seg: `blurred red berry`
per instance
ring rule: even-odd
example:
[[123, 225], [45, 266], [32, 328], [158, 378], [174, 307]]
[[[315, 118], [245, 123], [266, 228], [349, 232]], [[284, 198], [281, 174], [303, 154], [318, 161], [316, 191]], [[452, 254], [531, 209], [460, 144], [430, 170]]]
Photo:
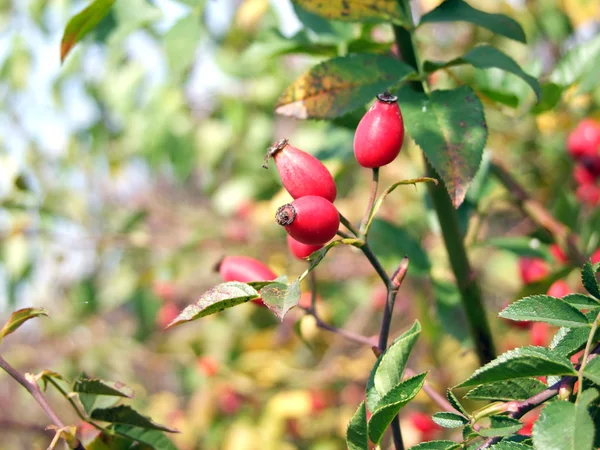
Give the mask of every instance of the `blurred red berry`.
[[328, 397], [327, 399], [327, 394], [321, 391], [310, 391], [311, 405], [311, 413], [317, 413], [321, 412], [326, 409], [329, 404]]
[[403, 118], [397, 102], [397, 97], [387, 92], [377, 95], [377, 100], [366, 113], [357, 126], [354, 139], [354, 152], [356, 159], [361, 166], [369, 168], [377, 168], [391, 163], [398, 155], [402, 146], [404, 135], [404, 127]]
[[530, 328], [530, 339], [531, 345], [545, 347], [550, 343], [550, 328], [549, 324], [541, 322], [533, 322]]
[[301, 259], [307, 258], [309, 256], [314, 252], [322, 248], [324, 244], [316, 245], [310, 245], [304, 244], [296, 240], [288, 234], [287, 241], [288, 247], [290, 251], [296, 258]]
[[218, 406], [222, 413], [229, 415], [233, 415], [239, 410], [242, 405], [242, 397], [234, 389], [230, 387], [226, 387], [220, 392], [218, 396], [217, 401]]
[[307, 196], [296, 199], [292, 202], [282, 206], [276, 211], [276, 220], [279, 225], [284, 226], [289, 235], [299, 242], [309, 245], [320, 245], [324, 244], [334, 237], [338, 231], [340, 220], [339, 213], [333, 204], [328, 200], [322, 197], [314, 196]]
[[600, 248], [598, 248], [591, 256], [590, 258], [592, 263], [599, 263], [600, 261]]
[[[312, 303], [312, 293], [310, 292], [302, 292], [299, 300], [298, 305], [303, 308], [310, 308]], [[317, 294], [317, 295], [316, 301], [318, 305], [322, 300], [321, 297]]]
[[179, 315], [179, 309], [175, 303], [171, 302], [165, 302], [160, 308], [157, 314], [156, 318], [156, 322], [159, 327], [164, 329], [169, 324]]
[[546, 294], [553, 297], [561, 298], [571, 293], [572, 291], [567, 283], [563, 280], [557, 280], [550, 286]]
[[539, 413], [538, 411], [534, 411], [534, 412], [528, 414], [524, 416], [522, 420], [523, 426], [518, 432], [519, 433], [517, 434], [530, 436], [532, 432], [532, 427], [539, 417]]
[[176, 294], [176, 290], [174, 284], [168, 281], [155, 281], [153, 284], [152, 289], [155, 295], [161, 299], [166, 302], [172, 302], [175, 298]]
[[540, 258], [530, 257], [523, 257], [519, 259], [519, 267], [521, 278], [524, 284], [529, 284], [541, 280], [547, 276], [549, 272], [549, 268], [548, 264], [544, 260]]
[[267, 158], [272, 157], [274, 160], [283, 185], [292, 197], [296, 199], [307, 196], [315, 196], [322, 197], [332, 202], [336, 199], [337, 189], [335, 183], [331, 174], [321, 161], [308, 153], [301, 150], [289, 144], [286, 138], [276, 142], [268, 149]]
[[576, 196], [578, 200], [587, 205], [592, 206], [596, 206], [600, 201], [600, 187], [596, 186], [592, 184], [585, 184], [579, 186], [576, 191]]
[[219, 365], [217, 361], [213, 358], [209, 356], [205, 356], [197, 359], [197, 367], [200, 372], [207, 377], [212, 377], [217, 373], [219, 369]]
[[433, 439], [436, 433], [438, 433], [441, 429], [432, 419], [430, 415], [422, 412], [413, 412], [409, 414], [409, 419], [412, 425], [421, 433], [421, 441], [428, 441]]
[[567, 150], [573, 158], [578, 159], [584, 156], [597, 156], [600, 151], [600, 123], [599, 123], [592, 119], [583, 119], [569, 135], [567, 139]]
[[573, 173], [573, 177], [575, 181], [578, 185], [590, 184], [594, 184], [596, 178], [592, 172], [587, 169], [584, 165], [578, 163], [574, 166]]
[[[255, 281], [270, 281], [276, 279], [277, 275], [267, 266], [259, 260], [245, 256], [226, 256], [219, 264], [217, 268], [224, 282], [236, 281], [245, 283]], [[263, 305], [262, 299], [256, 299], [251, 301], [256, 304]]]
[[387, 288], [383, 286], [379, 286], [373, 290], [371, 295], [370, 302], [371, 300], [371, 305], [375, 310], [379, 311], [384, 310], [387, 302]]
[[563, 264], [568, 262], [568, 258], [567, 257], [560, 247], [556, 244], [552, 244], [549, 248], [550, 252], [557, 262], [562, 263], [564, 263]]

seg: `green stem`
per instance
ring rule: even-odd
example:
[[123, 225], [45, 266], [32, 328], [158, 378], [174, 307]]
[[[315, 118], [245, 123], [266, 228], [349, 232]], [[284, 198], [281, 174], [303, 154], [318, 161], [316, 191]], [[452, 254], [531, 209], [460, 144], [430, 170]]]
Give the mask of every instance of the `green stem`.
[[359, 237], [360, 235], [359, 231], [357, 230], [345, 216], [340, 213], [339, 212], [340, 220], [340, 221], [354, 236]]
[[587, 363], [589, 357], [595, 334], [598, 328], [598, 324], [600, 320], [600, 313], [599, 313], [593, 323], [591, 329], [586, 345], [583, 356], [581, 365], [578, 371], [578, 385], [577, 402], [580, 397], [582, 392], [583, 382], [583, 373]]
[[[429, 184], [428, 187], [431, 200], [439, 221], [445, 245], [460, 294], [463, 307], [478, 357], [481, 364], [485, 364], [495, 358], [495, 351], [492, 337], [487, 318], [480, 289], [474, 274], [471, 268], [464, 242], [464, 237], [460, 229], [458, 216], [444, 184], [426, 159], [427, 176], [441, 180], [438, 185]], [[398, 48], [402, 59], [420, 71], [413, 34], [402, 27], [394, 26], [394, 32]], [[426, 83], [415, 82], [412, 87], [421, 92], [425, 92]], [[400, 2], [406, 5], [408, 18], [412, 20], [408, 2]]]

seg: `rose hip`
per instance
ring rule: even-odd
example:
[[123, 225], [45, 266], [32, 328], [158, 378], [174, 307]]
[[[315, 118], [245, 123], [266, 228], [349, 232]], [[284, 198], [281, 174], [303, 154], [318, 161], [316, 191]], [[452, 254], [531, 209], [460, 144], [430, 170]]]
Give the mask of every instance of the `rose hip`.
[[266, 169], [268, 159], [272, 157], [274, 160], [283, 185], [290, 195], [295, 199], [310, 195], [318, 196], [325, 198], [331, 202], [335, 200], [337, 193], [337, 189], [335, 183], [331, 174], [321, 161], [315, 157], [289, 144], [287, 139], [283, 139], [274, 143], [268, 150], [264, 166]]
[[[217, 268], [224, 282], [236, 281], [245, 283], [255, 281], [270, 281], [276, 279], [277, 275], [267, 266], [259, 260], [245, 256], [226, 256], [219, 264]], [[263, 305], [261, 298], [252, 300], [253, 303]]]
[[543, 259], [539, 258], [525, 257], [519, 258], [519, 265], [520, 273], [523, 283], [527, 284], [535, 282], [540, 280], [546, 277], [549, 272], [549, 268], [547, 263]]
[[309, 256], [314, 252], [322, 248], [324, 244], [316, 245], [308, 245], [298, 241], [293, 238], [292, 236], [288, 235], [287, 240], [288, 247], [290, 251], [296, 258], [301, 259], [307, 258]]
[[553, 297], [561, 298], [571, 293], [571, 290], [567, 283], [563, 280], [557, 280], [550, 286], [546, 294]]
[[369, 168], [377, 168], [391, 163], [398, 155], [402, 146], [404, 135], [404, 125], [402, 115], [397, 102], [397, 97], [387, 92], [378, 95], [376, 101], [363, 117], [357, 126], [354, 139], [354, 153], [357, 161], [361, 166]]
[[567, 139], [567, 149], [573, 158], [578, 159], [587, 156], [595, 157], [600, 153], [600, 123], [592, 119], [583, 119], [569, 135]]
[[313, 196], [306, 196], [297, 199], [290, 203], [284, 205], [279, 208], [276, 213], [276, 220], [279, 225], [284, 226], [288, 234], [301, 243], [309, 245], [320, 245], [324, 244], [334, 237], [338, 231], [340, 220], [338, 211], [332, 203], [323, 197]]

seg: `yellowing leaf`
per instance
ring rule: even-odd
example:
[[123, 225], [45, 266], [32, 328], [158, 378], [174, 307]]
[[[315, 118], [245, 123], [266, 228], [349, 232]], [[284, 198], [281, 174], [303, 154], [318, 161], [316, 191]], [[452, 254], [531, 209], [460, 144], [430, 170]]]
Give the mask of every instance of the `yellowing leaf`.
[[390, 21], [398, 23], [405, 23], [405, 17], [398, 1], [396, 0], [329, 0], [325, 1], [321, 0], [295, 0], [293, 1], [307, 11], [329, 19], [366, 22], [379, 21]]

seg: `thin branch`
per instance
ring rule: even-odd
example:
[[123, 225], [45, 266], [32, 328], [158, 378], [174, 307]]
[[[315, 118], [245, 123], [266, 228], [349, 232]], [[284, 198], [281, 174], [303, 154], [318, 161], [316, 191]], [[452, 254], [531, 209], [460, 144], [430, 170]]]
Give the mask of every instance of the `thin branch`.
[[387, 291], [387, 300], [385, 306], [384, 313], [381, 325], [379, 337], [379, 349], [382, 353], [386, 349], [390, 331], [392, 315], [396, 297], [403, 280], [408, 270], [409, 260], [407, 256], [405, 256], [399, 265], [396, 271], [386, 285]]
[[360, 233], [359, 232], [352, 224], [343, 214], [339, 213], [340, 219], [340, 221], [354, 236], [359, 237]]
[[377, 192], [379, 184], [379, 168], [372, 168], [372, 177], [371, 190], [369, 199], [365, 213], [361, 222], [359, 230], [362, 236], [364, 235], [366, 230], [367, 225], [373, 212], [373, 208], [376, 200]]

